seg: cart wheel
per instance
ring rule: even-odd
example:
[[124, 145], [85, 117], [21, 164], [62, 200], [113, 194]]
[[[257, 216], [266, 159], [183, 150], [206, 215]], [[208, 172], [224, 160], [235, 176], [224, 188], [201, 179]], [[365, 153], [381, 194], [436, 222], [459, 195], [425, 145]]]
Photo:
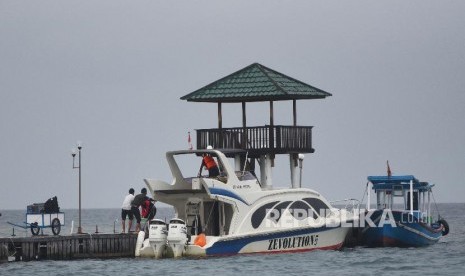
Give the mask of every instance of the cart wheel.
[[61, 224], [58, 218], [54, 218], [51, 225], [52, 231], [54, 235], [58, 235], [60, 232], [61, 228]]
[[37, 222], [33, 223], [30, 226], [32, 235], [36, 236], [37, 235], [39, 234], [40, 229]]

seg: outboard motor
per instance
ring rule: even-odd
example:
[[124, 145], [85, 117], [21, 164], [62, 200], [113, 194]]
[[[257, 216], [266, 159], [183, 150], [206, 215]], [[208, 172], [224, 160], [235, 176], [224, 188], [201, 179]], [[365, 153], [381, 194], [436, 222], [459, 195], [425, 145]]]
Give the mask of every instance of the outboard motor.
[[183, 255], [186, 249], [186, 244], [188, 239], [187, 234], [187, 229], [184, 221], [178, 218], [174, 218], [170, 220], [168, 234], [167, 238], [168, 242], [168, 246], [170, 247], [173, 252], [175, 258], [180, 257]]
[[161, 258], [166, 247], [167, 237], [168, 232], [167, 230], [167, 226], [165, 222], [159, 219], [154, 219], [149, 222], [149, 242], [152, 249], [156, 259]]

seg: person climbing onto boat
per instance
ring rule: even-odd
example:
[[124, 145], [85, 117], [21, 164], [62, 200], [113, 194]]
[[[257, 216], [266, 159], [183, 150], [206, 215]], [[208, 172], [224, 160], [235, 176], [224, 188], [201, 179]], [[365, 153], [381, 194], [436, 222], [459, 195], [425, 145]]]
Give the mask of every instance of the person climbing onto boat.
[[135, 196], [133, 202], [132, 200], [131, 209], [136, 219], [137, 224], [136, 225], [136, 233], [138, 233], [141, 229], [141, 214], [139, 208], [139, 207], [143, 205], [146, 200], [154, 200], [147, 197], [147, 189], [142, 187], [141, 192], [141, 193]]
[[218, 166], [213, 157], [209, 154], [204, 153], [202, 158], [202, 162], [200, 170], [200, 173], [204, 166], [209, 172], [209, 177], [216, 177], [219, 175], [219, 171]]
[[149, 198], [145, 200], [141, 206], [141, 214], [142, 218], [147, 218], [148, 221], [152, 220], [155, 217], [157, 210], [154, 204], [154, 200], [150, 198]]
[[124, 199], [122, 206], [121, 216], [122, 220], [122, 233], [125, 233], [125, 225], [126, 217], [130, 218], [129, 219], [128, 226], [128, 232], [129, 232], [132, 226], [132, 222], [134, 217], [133, 213], [131, 209], [131, 205], [134, 198], [134, 189], [130, 187], [129, 192], [129, 193]]

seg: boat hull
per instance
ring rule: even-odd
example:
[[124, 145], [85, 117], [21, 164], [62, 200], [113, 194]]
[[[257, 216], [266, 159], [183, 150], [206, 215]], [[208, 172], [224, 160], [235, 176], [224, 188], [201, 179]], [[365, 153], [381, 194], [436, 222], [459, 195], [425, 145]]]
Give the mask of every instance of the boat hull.
[[[191, 244], [187, 246], [183, 256], [222, 256], [240, 254], [265, 253], [283, 253], [302, 252], [316, 250], [338, 250], [343, 246], [344, 240], [350, 228], [338, 227], [321, 227], [319, 228], [313, 228], [295, 229], [276, 232], [260, 233], [241, 235], [235, 235], [224, 237], [211, 237], [211, 241], [204, 247]], [[146, 250], [144, 254], [140, 254], [141, 257], [155, 257], [152, 251]], [[172, 253], [163, 257], [171, 257]]]
[[230, 255], [246, 253], [270, 253], [293, 252], [299, 252], [315, 250], [337, 250], [341, 248], [349, 228], [344, 228], [340, 227], [334, 228], [320, 227], [322, 228], [310, 228], [273, 232], [231, 237], [220, 239], [210, 246], [206, 248], [206, 255]]
[[[395, 223], [395, 225], [388, 224], [386, 223], [382, 225], [378, 224], [374, 227], [367, 227], [362, 230], [362, 240], [364, 245], [371, 247], [419, 247], [431, 245], [437, 242], [442, 237], [442, 227], [434, 228], [427, 224], [419, 221], [417, 218], [410, 216], [404, 212], [398, 212], [392, 211]], [[373, 221], [379, 221], [379, 216], [381, 216], [381, 211], [375, 211], [371, 217]]]

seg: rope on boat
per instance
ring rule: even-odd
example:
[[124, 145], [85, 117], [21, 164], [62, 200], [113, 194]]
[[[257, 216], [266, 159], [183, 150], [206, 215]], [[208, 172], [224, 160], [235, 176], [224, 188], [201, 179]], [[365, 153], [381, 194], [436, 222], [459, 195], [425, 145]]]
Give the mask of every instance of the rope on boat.
[[209, 228], [208, 227], [212, 213], [216, 203], [218, 202], [218, 198], [217, 196], [215, 197], [216, 201], [213, 202], [212, 207], [210, 211], [210, 213], [208, 217], [206, 224], [205, 222], [204, 232], [207, 232], [205, 231]]
[[[360, 207], [360, 206], [364, 201], [365, 196], [367, 193], [369, 182], [367, 182], [365, 191], [364, 192], [362, 198], [359, 203], [359, 209]], [[367, 206], [368, 208], [370, 207], [368, 206]]]
[[441, 217], [437, 204], [435, 200], [434, 194], [431, 190], [431, 192], [433, 199], [436, 209], [436, 210], [438, 214], [438, 220], [442, 219], [441, 218]]
[[244, 165], [242, 172], [242, 176], [244, 176], [246, 167], [248, 162], [247, 158], [248, 160], [248, 153], [249, 153], [247, 150], [245, 158]]

